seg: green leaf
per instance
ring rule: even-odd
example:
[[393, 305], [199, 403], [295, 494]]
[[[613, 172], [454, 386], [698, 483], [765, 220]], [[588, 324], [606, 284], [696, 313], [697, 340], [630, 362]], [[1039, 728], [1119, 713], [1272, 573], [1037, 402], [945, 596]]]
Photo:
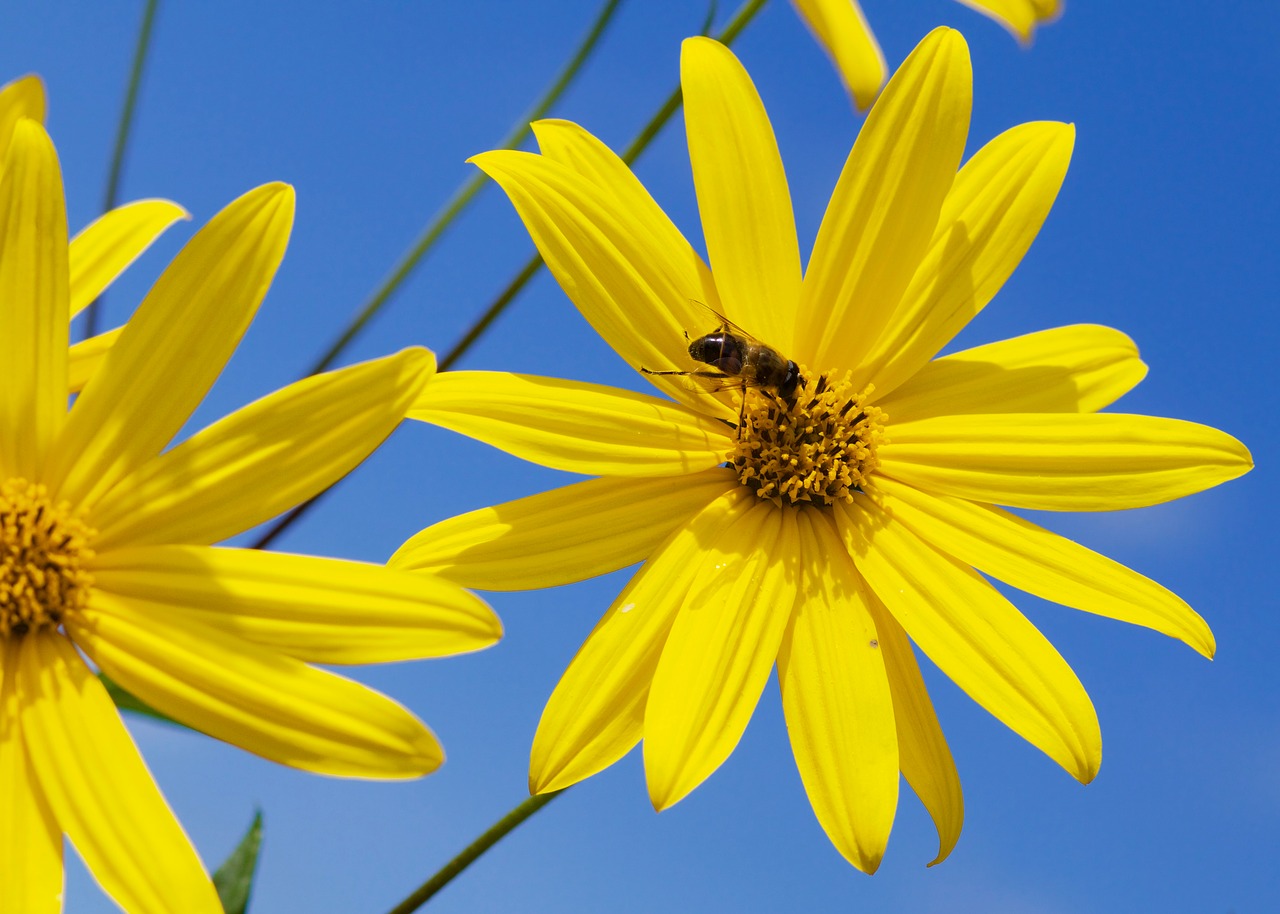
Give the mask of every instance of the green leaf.
[[104, 673], [99, 672], [98, 676], [113, 701], [120, 710], [133, 713], [176, 726], [183, 727], [187, 726], [152, 707], [125, 690]]
[[214, 884], [226, 914], [245, 914], [256, 870], [262, 835], [262, 812], [258, 809], [248, 830], [238, 845], [217, 870], [213, 877]]

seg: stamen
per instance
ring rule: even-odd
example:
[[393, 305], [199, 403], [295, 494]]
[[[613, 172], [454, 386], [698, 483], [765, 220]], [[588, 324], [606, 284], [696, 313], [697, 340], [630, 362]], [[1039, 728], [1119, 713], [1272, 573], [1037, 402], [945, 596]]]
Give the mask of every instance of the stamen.
[[44, 486], [13, 477], [0, 485], [0, 637], [23, 634], [44, 627], [57, 627], [68, 614], [85, 607], [93, 579], [83, 565], [94, 555], [88, 543], [95, 534], [70, 508], [68, 503], [53, 504]]
[[810, 392], [801, 406], [795, 397], [783, 402], [767, 391], [749, 389], [744, 393], [743, 424], [728, 463], [737, 471], [740, 482], [774, 503], [832, 505], [838, 500], [849, 502], [878, 464], [875, 448], [884, 441], [885, 414], [880, 408], [865, 404], [873, 389], [871, 385], [855, 394], [846, 375], [838, 381], [821, 374], [812, 385], [807, 370], [801, 367], [802, 380], [796, 389]]

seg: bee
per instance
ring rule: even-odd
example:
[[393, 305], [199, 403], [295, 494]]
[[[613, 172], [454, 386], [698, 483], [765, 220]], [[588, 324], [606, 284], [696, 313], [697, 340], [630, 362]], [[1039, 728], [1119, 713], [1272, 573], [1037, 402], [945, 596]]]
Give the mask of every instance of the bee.
[[745, 395], [748, 388], [758, 389], [784, 400], [791, 399], [802, 380], [797, 364], [713, 310], [720, 323], [718, 330], [689, 341], [688, 354], [695, 361], [710, 366], [710, 370], [653, 370], [641, 367], [640, 372], [651, 375], [680, 376], [736, 381], [743, 394], [742, 412], [745, 413]]

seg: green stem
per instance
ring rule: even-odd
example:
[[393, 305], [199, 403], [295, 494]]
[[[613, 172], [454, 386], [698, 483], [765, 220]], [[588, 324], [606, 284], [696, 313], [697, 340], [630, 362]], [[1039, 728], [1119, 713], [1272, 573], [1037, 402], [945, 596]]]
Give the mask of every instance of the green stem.
[[[535, 252], [462, 337], [439, 362], [439, 371], [451, 368], [491, 326], [542, 267], [541, 256]], [[622, 153], [622, 158], [629, 164], [633, 163], [681, 106], [682, 96], [678, 86]], [[394, 284], [386, 284], [362, 311], [360, 316], [333, 348], [312, 369], [313, 373], [323, 370], [334, 359], [371, 315], [370, 306], [380, 307], [394, 288]], [[722, 44], [731, 44], [768, 0], [746, 0], [716, 37]], [[284, 516], [262, 535], [252, 548], [264, 549], [315, 504], [321, 493]], [[478, 173], [467, 186], [474, 184], [477, 189], [485, 178]], [[397, 283], [405, 277], [398, 270], [390, 278]], [[411, 263], [404, 272], [412, 268]]]
[[[404, 254], [381, 284], [364, 303], [343, 333], [307, 373], [316, 374], [328, 368], [380, 310], [415, 269], [449, 226], [486, 182], [484, 175], [476, 170], [454, 193], [452, 197], [427, 225], [408, 251]], [[620, 0], [607, 0], [588, 33], [573, 56], [538, 102], [518, 120], [498, 148], [515, 149], [531, 132], [530, 123], [542, 117], [562, 94], [577, 74], [596, 45], [615, 12]]]
[[388, 914], [410, 914], [424, 904], [491, 847], [507, 834], [564, 791], [560, 790], [530, 797], [514, 808], [391, 910]]
[[[403, 255], [390, 274], [366, 301], [343, 333], [310, 369], [307, 374], [316, 374], [328, 368], [384, 305], [418, 265], [455, 218], [466, 206], [488, 179], [477, 170], [455, 192], [451, 198], [428, 224], [410, 249]], [[621, 0], [608, 0], [575, 53], [540, 99], [514, 125], [502, 142], [501, 148], [514, 148], [529, 135], [531, 122], [542, 117], [562, 94], [579, 71], [598, 42]], [[317, 495], [293, 509], [262, 534], [251, 548], [264, 549], [309, 510], [321, 496]]]
[[[526, 263], [439, 363], [440, 371], [452, 367], [506, 309], [544, 264], [536, 252]], [[622, 153], [621, 158], [630, 165], [636, 160], [681, 106], [682, 91], [677, 87]], [[768, 0], [748, 0], [742, 4], [716, 38], [723, 44], [730, 45]]]
[[[158, 0], [147, 0], [139, 32], [124, 104], [118, 124], [103, 204], [104, 212], [113, 209], [117, 203], [124, 158], [131, 129], [138, 94], [149, 48]], [[97, 334], [99, 299], [91, 303], [86, 312], [86, 338]]]

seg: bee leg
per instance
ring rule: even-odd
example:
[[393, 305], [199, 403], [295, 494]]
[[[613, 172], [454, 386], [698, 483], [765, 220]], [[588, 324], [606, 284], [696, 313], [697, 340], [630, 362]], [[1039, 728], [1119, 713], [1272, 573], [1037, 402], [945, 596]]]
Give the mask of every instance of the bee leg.
[[716, 371], [687, 370], [653, 370], [642, 367], [637, 367], [640, 372], [647, 375], [674, 376], [688, 376], [715, 379], [722, 379], [726, 377], [724, 373]]

